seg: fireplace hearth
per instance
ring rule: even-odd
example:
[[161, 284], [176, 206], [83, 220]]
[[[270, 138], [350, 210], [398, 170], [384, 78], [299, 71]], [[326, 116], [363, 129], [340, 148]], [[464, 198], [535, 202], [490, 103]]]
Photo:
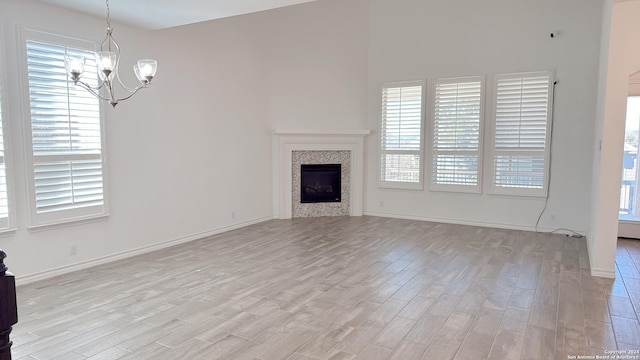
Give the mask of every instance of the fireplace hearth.
[[300, 189], [300, 203], [341, 202], [341, 164], [301, 164]]

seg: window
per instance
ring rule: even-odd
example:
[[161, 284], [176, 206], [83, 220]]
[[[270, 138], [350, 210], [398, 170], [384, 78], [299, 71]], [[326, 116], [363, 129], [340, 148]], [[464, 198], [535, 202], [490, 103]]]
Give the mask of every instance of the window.
[[65, 54], [86, 56], [84, 79], [93, 86], [97, 85], [97, 69], [92, 50], [93, 43], [24, 30], [25, 37], [30, 121], [28, 134], [30, 142], [29, 156], [29, 167], [32, 172], [30, 179], [31, 226], [47, 225], [102, 216], [106, 214], [104, 187], [104, 169], [102, 124], [99, 100], [67, 79], [64, 61]]
[[517, 74], [498, 75], [496, 79], [495, 106], [495, 112], [492, 150], [493, 172], [491, 189], [492, 193], [535, 196], [546, 196], [547, 188], [549, 149], [549, 134], [551, 123], [551, 109], [553, 72], [537, 72]]
[[481, 192], [481, 159], [484, 93], [483, 95], [484, 80], [481, 76], [471, 78], [443, 79], [435, 81], [432, 128], [432, 161], [431, 190], [474, 192]]
[[423, 185], [421, 172], [423, 155], [423, 146], [422, 131], [424, 114], [423, 107], [423, 81], [389, 84], [383, 84], [381, 94], [381, 107], [380, 154], [381, 165], [380, 180], [380, 186], [385, 187], [413, 189], [422, 189]]
[[[640, 173], [638, 168], [639, 162], [638, 156], [640, 119], [640, 96], [631, 95], [627, 97], [626, 108], [625, 135], [623, 155], [623, 161], [619, 211], [619, 220], [640, 222], [640, 212], [639, 208], [640, 204], [636, 200], [636, 193], [639, 188], [640, 182]], [[632, 80], [630, 77], [630, 84], [629, 89], [632, 94]]]
[[[3, 115], [2, 83], [3, 77], [2, 78], [4, 67], [0, 61], [0, 231], [9, 230], [12, 226], [12, 222], [10, 216], [12, 216], [9, 205], [7, 181], [5, 148], [4, 141], [4, 129], [3, 125], [4, 120]], [[0, 55], [2, 55], [2, 49], [0, 46]]]
[[3, 119], [2, 116], [2, 90], [0, 87], [0, 229], [8, 228], [8, 222], [9, 212], [6, 181], [6, 168], [5, 163], [4, 140], [4, 134], [2, 126]]

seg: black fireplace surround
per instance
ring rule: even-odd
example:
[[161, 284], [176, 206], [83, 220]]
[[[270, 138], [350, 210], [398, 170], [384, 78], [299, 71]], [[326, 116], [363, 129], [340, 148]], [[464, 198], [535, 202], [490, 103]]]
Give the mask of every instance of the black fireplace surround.
[[301, 203], [341, 202], [341, 164], [303, 164], [301, 167], [301, 192]]

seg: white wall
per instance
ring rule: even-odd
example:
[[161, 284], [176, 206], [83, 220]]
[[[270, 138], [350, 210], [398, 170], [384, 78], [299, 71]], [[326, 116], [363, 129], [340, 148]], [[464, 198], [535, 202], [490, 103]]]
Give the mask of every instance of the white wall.
[[[431, 2], [417, 0], [372, 0], [370, 12], [369, 87], [369, 128], [377, 127], [379, 103], [376, 99], [380, 82], [478, 75], [488, 75], [487, 99], [491, 99], [491, 77], [497, 73], [555, 70], [558, 83], [556, 94], [550, 194], [547, 208], [540, 222], [540, 229], [569, 228], [586, 234], [588, 227], [591, 181], [593, 134], [602, 5], [600, 0], [536, 1], [491, 0], [485, 1], [468, 0]], [[532, 230], [544, 205], [544, 199], [495, 196], [486, 194], [489, 181], [485, 181], [483, 195], [467, 195], [428, 191], [425, 183], [425, 191], [399, 191], [379, 189], [377, 185], [378, 172], [377, 141], [375, 137], [369, 140], [368, 179], [365, 210], [371, 214]], [[489, 178], [491, 160], [485, 155], [485, 180]], [[552, 40], [550, 32], [558, 32]]]
[[640, 96], [640, 70], [637, 70], [639, 71], [635, 73], [630, 76], [629, 86], [629, 90], [628, 95], [631, 96]]
[[605, 4], [602, 38], [602, 49], [600, 69], [600, 78], [595, 141], [593, 183], [593, 200], [591, 206], [591, 225], [588, 242], [592, 274], [613, 277], [615, 270], [615, 258], [617, 242], [619, 200], [624, 142], [626, 103], [629, 87], [629, 77], [640, 70], [640, 24], [638, 20], [640, 13], [640, 0], [615, 2], [608, 0]]
[[[34, 232], [26, 229], [26, 215], [21, 122], [29, 120], [20, 105], [16, 24], [97, 40], [103, 37], [104, 20], [50, 7], [31, 0], [0, 0], [0, 21], [3, 26], [6, 107], [3, 112], [10, 125], [14, 188], [17, 198], [18, 231], [0, 237], [0, 246], [10, 254], [7, 263], [23, 282], [187, 240], [272, 218], [272, 129], [377, 129], [379, 82], [522, 71], [556, 69], [559, 82], [556, 104], [552, 182], [548, 209], [541, 223], [543, 228], [567, 227], [580, 231], [588, 230], [600, 27], [602, 10], [600, 0], [528, 1], [501, 0], [441, 2], [417, 0], [324, 0], [260, 13], [152, 32], [115, 24], [115, 34], [123, 47], [124, 65], [140, 57], [156, 57], [159, 61], [158, 75], [150, 89], [119, 105], [117, 111], [107, 109], [108, 162], [111, 216], [105, 221]], [[365, 212], [373, 214], [532, 229], [544, 202], [538, 199], [440, 193], [390, 191], [377, 189], [377, 136], [370, 136], [367, 144]], [[78, 244], [78, 256], [68, 256], [69, 244]], [[559, 37], [549, 39], [551, 31], [559, 31]], [[556, 214], [556, 222], [551, 224], [549, 214]]]
[[[107, 153], [111, 215], [104, 221], [36, 231], [27, 230], [25, 175], [21, 123], [28, 120], [21, 103], [16, 26], [20, 24], [59, 34], [75, 36], [98, 41], [104, 36], [104, 20], [48, 6], [29, 0], [0, 0], [0, 22], [3, 26], [5, 77], [3, 114], [11, 128], [8, 148], [12, 154], [12, 177], [17, 202], [18, 231], [0, 237], [0, 247], [9, 253], [7, 264], [22, 283], [102, 262], [272, 218], [271, 149], [273, 128], [315, 127], [320, 128], [361, 128], [365, 121], [366, 105], [366, 18], [361, 15], [362, 2], [325, 1], [154, 32], [147, 32], [116, 24], [114, 34], [123, 50], [122, 71], [124, 76], [137, 58], [147, 57], [159, 59], [159, 70], [151, 88], [118, 105], [116, 110], [106, 109]], [[78, 255], [69, 256], [69, 244], [77, 244]], [[133, 75], [126, 75], [131, 84]]]
[[[269, 120], [273, 129], [361, 129], [367, 124], [367, 90], [368, 0], [321, 0], [297, 6], [288, 7], [264, 14], [267, 20], [258, 24], [259, 31], [269, 36], [265, 43], [265, 69], [268, 73], [268, 90], [264, 95], [270, 98]], [[257, 17], [247, 17], [247, 22], [253, 22]]]

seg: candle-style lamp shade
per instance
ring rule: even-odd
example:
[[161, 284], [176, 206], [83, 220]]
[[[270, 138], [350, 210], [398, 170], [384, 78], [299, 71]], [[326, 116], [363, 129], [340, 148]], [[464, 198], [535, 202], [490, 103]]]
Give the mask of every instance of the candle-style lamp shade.
[[143, 84], [147, 84], [151, 82], [151, 81], [155, 75], [157, 68], [157, 61], [150, 59], [142, 59], [137, 62], [134, 66], [134, 72], [139, 81]]
[[84, 57], [78, 56], [71, 56], [69, 55], [65, 57], [65, 64], [67, 71], [74, 83], [78, 82], [84, 72], [84, 67], [86, 61]]
[[101, 51], [96, 53], [96, 62], [98, 69], [98, 73], [102, 81], [108, 80], [112, 81], [114, 76], [117, 63], [117, 58], [116, 53], [107, 51]]

